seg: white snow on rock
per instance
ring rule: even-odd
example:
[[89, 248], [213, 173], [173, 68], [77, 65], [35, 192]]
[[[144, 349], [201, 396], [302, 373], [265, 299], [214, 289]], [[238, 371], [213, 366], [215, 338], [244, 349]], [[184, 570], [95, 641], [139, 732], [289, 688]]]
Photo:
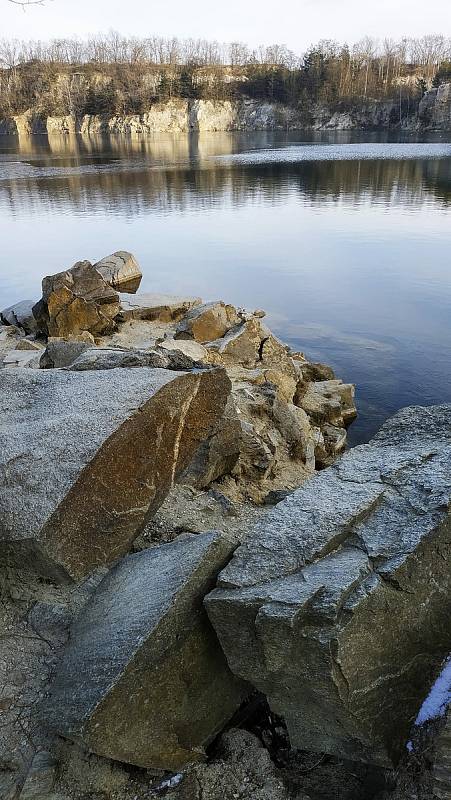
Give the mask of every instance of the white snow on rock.
[[422, 705], [414, 724], [418, 726], [444, 715], [447, 707], [451, 701], [451, 655], [446, 661], [440, 675], [432, 686], [429, 694], [426, 698]]

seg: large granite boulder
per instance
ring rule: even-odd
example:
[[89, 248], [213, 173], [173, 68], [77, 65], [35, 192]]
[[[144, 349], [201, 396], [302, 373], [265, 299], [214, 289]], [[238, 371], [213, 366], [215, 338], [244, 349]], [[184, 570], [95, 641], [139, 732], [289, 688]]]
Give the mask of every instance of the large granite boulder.
[[45, 277], [42, 282], [42, 299], [32, 308], [39, 330], [49, 336], [60, 337], [68, 337], [81, 334], [86, 331], [94, 335], [100, 335], [112, 332], [115, 326], [114, 320], [120, 311], [119, 296], [94, 266], [88, 261], [79, 261], [70, 269], [54, 275]]
[[99, 755], [140, 766], [174, 770], [205, 757], [204, 747], [214, 739], [239, 706], [249, 689], [232, 675], [202, 605], [204, 596], [214, 584], [218, 572], [229, 559], [234, 545], [221, 533], [206, 533], [197, 535], [185, 534], [169, 544], [128, 556], [109, 572], [73, 626], [70, 639], [43, 715], [49, 725], [66, 737], [80, 742]]
[[205, 601], [232, 671], [266, 694], [273, 710], [285, 718], [293, 747], [335, 754], [343, 758], [387, 765], [395, 763], [403, 750], [412, 723], [442, 659], [451, 651], [451, 516], [451, 405], [407, 408], [386, 423], [370, 443], [354, 448], [333, 466], [313, 477], [278, 505], [254, 529], [219, 576], [218, 587]]
[[193, 339], [199, 343], [203, 343], [218, 339], [222, 337], [232, 328], [241, 321], [234, 307], [221, 301], [217, 301], [199, 305], [190, 311], [188, 313], [177, 326], [175, 338], [188, 339]]
[[118, 251], [110, 255], [105, 257], [94, 265], [97, 270], [108, 284], [118, 291], [126, 293], [136, 293], [141, 282], [142, 276], [142, 272], [135, 258], [130, 252], [124, 251]]
[[139, 369], [120, 369], [84, 371], [7, 369], [0, 372], [0, 551], [24, 565], [28, 562], [43, 575], [55, 579], [79, 579], [99, 565], [110, 563], [125, 553], [141, 528], [164, 499], [177, 475], [186, 468], [201, 442], [208, 437], [224, 410], [230, 390], [230, 382], [223, 370], [187, 374], [143, 367]]

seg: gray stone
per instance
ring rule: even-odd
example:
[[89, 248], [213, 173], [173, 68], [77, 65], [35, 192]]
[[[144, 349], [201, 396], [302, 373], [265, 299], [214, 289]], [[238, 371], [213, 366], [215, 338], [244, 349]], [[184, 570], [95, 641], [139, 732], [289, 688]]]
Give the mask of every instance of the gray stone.
[[369, 444], [354, 448], [333, 466], [313, 477], [273, 509], [254, 529], [219, 576], [218, 589], [206, 597], [207, 608], [233, 672], [267, 695], [272, 709], [286, 719], [292, 746], [387, 766], [397, 762], [408, 738], [410, 727], [440, 663], [451, 649], [451, 572], [449, 568], [451, 551], [451, 405], [404, 409], [387, 422]]
[[17, 348], [8, 352], [3, 356], [2, 363], [4, 367], [12, 368], [23, 367], [35, 369], [39, 368], [41, 356], [39, 352], [28, 350], [22, 350]]
[[110, 255], [105, 257], [94, 265], [97, 270], [108, 284], [118, 291], [126, 293], [134, 293], [138, 290], [142, 277], [142, 272], [135, 258], [130, 252], [124, 251], [118, 251]]
[[121, 310], [120, 319], [124, 321], [131, 319], [152, 321], [157, 320], [164, 322], [178, 321], [182, 317], [191, 309], [195, 306], [201, 304], [200, 298], [190, 297], [180, 297], [173, 295], [154, 293], [143, 293], [133, 297], [125, 296], [120, 297]]
[[122, 348], [95, 347], [84, 350], [68, 368], [72, 371], [107, 370], [119, 368], [148, 367], [167, 369], [169, 366], [169, 359], [164, 353], [160, 353], [154, 350], [145, 350]]
[[230, 383], [223, 370], [210, 370], [195, 375], [144, 368], [136, 370], [119, 370], [75, 372], [63, 370], [33, 370], [9, 369], [0, 371], [0, 400], [2, 424], [0, 434], [0, 550], [23, 565], [29, 564], [46, 576], [60, 580], [79, 579], [100, 565], [110, 563], [125, 553], [140, 530], [168, 493], [176, 476], [187, 467], [200, 443], [210, 434], [224, 410], [230, 390]]
[[15, 304], [0, 312], [0, 318], [4, 323], [22, 328], [27, 334], [36, 333], [38, 329], [37, 323], [32, 311], [35, 301], [24, 300]]
[[50, 794], [54, 786], [56, 774], [56, 763], [54, 758], [48, 752], [42, 751], [37, 753], [34, 757], [25, 781], [19, 796], [20, 800], [48, 800]]
[[234, 546], [222, 533], [206, 533], [197, 535], [184, 534], [172, 543], [128, 556], [110, 571], [75, 623], [52, 690], [43, 712], [47, 724], [66, 737], [80, 742], [99, 755], [140, 766], [173, 770], [205, 757], [204, 747], [211, 742], [237, 709], [248, 689], [232, 675], [202, 606], [203, 597], [214, 583], [217, 573], [229, 558]]
[[70, 366], [84, 351], [90, 349], [90, 345], [84, 342], [74, 341], [66, 341], [62, 339], [47, 342], [47, 346], [40, 359], [40, 368], [45, 369], [62, 368]]
[[204, 366], [208, 366], [199, 362], [181, 350], [175, 349], [168, 349], [158, 346], [152, 349], [145, 350], [136, 348], [104, 347], [91, 348], [83, 352], [68, 368], [74, 371], [79, 371], [121, 368], [150, 367], [174, 370], [190, 370]]

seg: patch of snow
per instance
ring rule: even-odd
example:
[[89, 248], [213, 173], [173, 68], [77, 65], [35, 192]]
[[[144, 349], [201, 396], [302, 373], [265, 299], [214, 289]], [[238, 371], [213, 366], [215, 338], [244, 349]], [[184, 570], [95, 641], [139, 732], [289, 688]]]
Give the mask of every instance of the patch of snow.
[[183, 773], [178, 773], [160, 783], [156, 788], [156, 791], [162, 791], [168, 789], [173, 788], [178, 785], [181, 781], [183, 777]]
[[431, 688], [429, 694], [422, 705], [415, 721], [416, 726], [422, 725], [426, 722], [444, 715], [447, 707], [451, 702], [451, 655], [445, 663], [441, 673]]

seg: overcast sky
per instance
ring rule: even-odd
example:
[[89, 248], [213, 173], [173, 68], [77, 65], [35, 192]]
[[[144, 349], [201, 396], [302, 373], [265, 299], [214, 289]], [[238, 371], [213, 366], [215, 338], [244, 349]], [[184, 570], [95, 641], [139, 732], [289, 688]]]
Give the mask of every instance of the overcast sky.
[[64, 36], [85, 36], [92, 33], [114, 29], [125, 34], [176, 36], [214, 39], [222, 42], [243, 41], [251, 45], [280, 43], [299, 53], [323, 37], [343, 41], [354, 42], [366, 34], [379, 38], [385, 37], [420, 36], [426, 33], [441, 33], [451, 36], [451, 0], [325, 0], [287, 0], [280, 2], [265, 0], [165, 0], [47, 0], [44, 6], [29, 7], [25, 12], [5, 0], [1, 0], [0, 37], [17, 38], [44, 38]]

